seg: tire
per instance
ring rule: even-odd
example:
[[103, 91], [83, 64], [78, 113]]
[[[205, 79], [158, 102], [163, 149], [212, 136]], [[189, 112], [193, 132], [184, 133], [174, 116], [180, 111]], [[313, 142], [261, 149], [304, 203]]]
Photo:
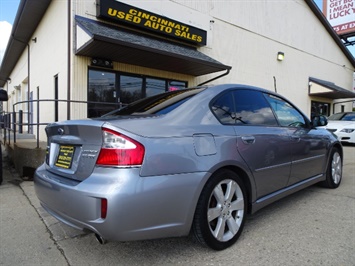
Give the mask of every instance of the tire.
[[199, 198], [195, 213], [194, 219], [192, 227], [192, 232], [195, 238], [201, 243], [215, 250], [222, 250], [228, 248], [236, 242], [242, 231], [244, 224], [247, 211], [247, 202], [246, 191], [243, 182], [235, 172], [227, 169], [222, 169], [211, 176], [211, 177], [203, 189]]
[[331, 152], [331, 153], [326, 172], [326, 180], [320, 183], [323, 187], [329, 188], [333, 189], [339, 187], [340, 184], [342, 179], [342, 170], [343, 166], [342, 162], [342, 158], [338, 148], [333, 148]]

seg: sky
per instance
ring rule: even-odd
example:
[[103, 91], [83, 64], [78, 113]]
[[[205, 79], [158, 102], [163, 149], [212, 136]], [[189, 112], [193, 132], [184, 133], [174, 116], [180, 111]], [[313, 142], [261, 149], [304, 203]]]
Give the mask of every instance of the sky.
[[9, 36], [10, 36], [12, 28], [13, 23], [16, 16], [17, 11], [20, 0], [0, 0], [0, 63], [2, 60], [2, 58], [5, 52]]

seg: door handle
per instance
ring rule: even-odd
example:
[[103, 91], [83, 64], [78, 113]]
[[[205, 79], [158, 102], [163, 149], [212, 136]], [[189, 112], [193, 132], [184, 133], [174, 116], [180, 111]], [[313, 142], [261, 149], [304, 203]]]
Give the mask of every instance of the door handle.
[[255, 143], [255, 137], [253, 136], [243, 136], [242, 138], [241, 136], [242, 142], [243, 140], [243, 143], [247, 144], [251, 144]]
[[290, 136], [291, 140], [297, 142], [301, 141], [300, 140], [300, 137], [295, 135], [291, 135], [293, 136]]

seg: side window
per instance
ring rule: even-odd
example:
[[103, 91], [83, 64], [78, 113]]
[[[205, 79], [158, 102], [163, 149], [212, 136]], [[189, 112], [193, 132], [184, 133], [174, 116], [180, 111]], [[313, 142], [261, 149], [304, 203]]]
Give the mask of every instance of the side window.
[[235, 112], [234, 105], [233, 96], [231, 92], [229, 92], [222, 95], [215, 100], [214, 101], [211, 106], [212, 111], [220, 122], [223, 124], [235, 124]]
[[278, 125], [273, 113], [269, 105], [264, 97], [261, 92], [250, 90], [235, 90], [223, 95], [213, 102], [212, 106], [212, 110], [216, 116], [222, 124], [245, 125], [255, 125], [274, 126]]
[[282, 99], [272, 95], [266, 95], [266, 97], [270, 104], [281, 126], [300, 127], [305, 127], [306, 123], [306, 122], [302, 114], [290, 104]]
[[262, 125], [267, 126], [274, 126], [278, 125], [275, 117], [269, 105], [261, 92], [250, 90], [237, 90], [233, 92], [236, 104], [236, 124]]

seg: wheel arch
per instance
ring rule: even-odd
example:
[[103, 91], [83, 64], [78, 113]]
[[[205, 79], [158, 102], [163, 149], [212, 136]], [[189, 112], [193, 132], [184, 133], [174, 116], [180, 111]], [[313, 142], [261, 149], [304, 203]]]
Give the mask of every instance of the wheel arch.
[[332, 147], [329, 148], [328, 153], [327, 163], [325, 167], [325, 172], [326, 170], [326, 169], [330, 160], [331, 160], [331, 155], [332, 151], [334, 148], [338, 149], [339, 152], [342, 160], [343, 162], [343, 147], [341, 143], [336, 142], [336, 143], [333, 144]]
[[233, 165], [226, 165], [228, 166], [224, 166], [215, 171], [215, 172], [222, 169], [227, 169], [232, 171], [236, 173], [242, 180], [245, 186], [246, 192], [247, 193], [246, 197], [248, 201], [247, 204], [247, 213], [250, 213], [251, 211], [252, 204], [253, 200], [253, 195], [255, 192], [254, 186], [253, 186], [250, 178], [248, 174], [241, 168], [237, 166]]

